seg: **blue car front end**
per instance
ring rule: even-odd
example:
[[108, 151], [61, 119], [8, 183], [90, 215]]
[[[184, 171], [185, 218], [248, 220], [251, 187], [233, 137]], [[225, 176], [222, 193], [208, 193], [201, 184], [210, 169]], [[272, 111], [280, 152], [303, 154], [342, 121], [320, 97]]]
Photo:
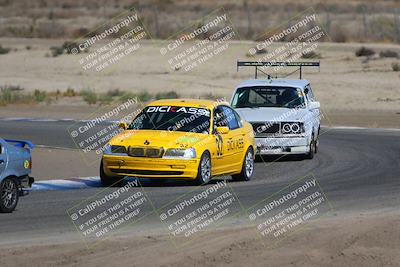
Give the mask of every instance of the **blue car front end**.
[[30, 176], [32, 167], [32, 162], [31, 151], [34, 147], [32, 143], [28, 141], [10, 140], [0, 139], [0, 212], [12, 212], [15, 208], [18, 202], [19, 196], [25, 195], [29, 192], [23, 189], [31, 187], [34, 181], [34, 178]]

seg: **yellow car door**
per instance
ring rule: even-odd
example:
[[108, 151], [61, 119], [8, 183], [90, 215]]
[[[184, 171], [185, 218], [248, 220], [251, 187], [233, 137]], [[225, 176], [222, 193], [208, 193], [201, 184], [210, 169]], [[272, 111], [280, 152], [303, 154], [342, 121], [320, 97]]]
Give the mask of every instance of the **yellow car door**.
[[232, 136], [229, 130], [227, 120], [223, 111], [222, 106], [217, 106], [213, 111], [213, 135], [215, 139], [215, 151], [212, 156], [212, 169], [213, 175], [220, 175], [227, 172], [227, 168], [229, 155], [227, 154], [233, 152], [227, 150], [227, 142]]
[[228, 106], [220, 105], [214, 109], [213, 115], [214, 127], [214, 134], [216, 147], [216, 151], [212, 163], [212, 167], [214, 175], [228, 174], [238, 170], [238, 168], [241, 168], [244, 142], [243, 130], [232, 109]]
[[226, 118], [229, 131], [229, 135], [227, 135], [226, 148], [227, 151], [226, 166], [225, 166], [229, 172], [240, 170], [242, 166], [242, 160], [244, 153], [244, 143], [245, 133], [239, 117], [234, 110], [227, 106], [222, 106], [223, 111]]

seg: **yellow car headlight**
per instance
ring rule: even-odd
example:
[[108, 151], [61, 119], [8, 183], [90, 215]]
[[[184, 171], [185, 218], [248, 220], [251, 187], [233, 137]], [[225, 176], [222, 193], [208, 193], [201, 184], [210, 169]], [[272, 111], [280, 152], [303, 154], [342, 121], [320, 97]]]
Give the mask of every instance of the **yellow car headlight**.
[[183, 149], [175, 148], [169, 148], [171, 149], [167, 149], [163, 157], [164, 158], [169, 158], [186, 159], [192, 159], [196, 158], [196, 152], [194, 148]]

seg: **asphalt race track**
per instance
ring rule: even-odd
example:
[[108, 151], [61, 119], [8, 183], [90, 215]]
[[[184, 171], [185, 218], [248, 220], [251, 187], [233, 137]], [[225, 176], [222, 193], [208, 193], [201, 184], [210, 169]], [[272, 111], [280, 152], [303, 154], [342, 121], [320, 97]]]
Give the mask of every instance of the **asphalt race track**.
[[[283, 160], [268, 158], [259, 159], [255, 167], [255, 175], [250, 182], [229, 182], [245, 209], [278, 191], [296, 179], [312, 174], [317, 180], [334, 208], [333, 216], [345, 216], [347, 212], [367, 213], [387, 210], [397, 212], [400, 201], [400, 131], [379, 129], [329, 129], [325, 128], [320, 138], [320, 150], [313, 160], [302, 160], [298, 158], [291, 158]], [[56, 240], [61, 237], [69, 239], [77, 239], [79, 235], [66, 212], [69, 208], [103, 190], [104, 188], [90, 188], [75, 190], [33, 191], [29, 196], [21, 198], [16, 211], [11, 214], [0, 214], [0, 245], [8, 245], [20, 242], [36, 242], [41, 239]], [[1, 138], [23, 139], [30, 140], [38, 145], [74, 148], [74, 144], [69, 136], [66, 128], [71, 125], [71, 121], [56, 121], [52, 122], [38, 121], [0, 121], [0, 134]], [[169, 182], [163, 186], [151, 186], [144, 180], [142, 184], [144, 190], [156, 208], [183, 195], [195, 187], [181, 182]], [[157, 229], [158, 218], [156, 214], [149, 209], [149, 216], [144, 220], [147, 226], [154, 225], [153, 229]], [[106, 192], [116, 190], [107, 187]], [[138, 226], [136, 230], [141, 231], [143, 226]]]

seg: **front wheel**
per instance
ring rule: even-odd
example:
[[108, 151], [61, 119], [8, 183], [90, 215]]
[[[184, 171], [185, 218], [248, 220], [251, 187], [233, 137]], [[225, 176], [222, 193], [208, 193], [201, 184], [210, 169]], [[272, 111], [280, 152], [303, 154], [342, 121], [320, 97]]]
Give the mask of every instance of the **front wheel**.
[[306, 159], [313, 159], [317, 149], [317, 142], [318, 141], [314, 140], [314, 134], [311, 139], [311, 141], [309, 147], [309, 151], [305, 156]]
[[254, 170], [254, 152], [252, 148], [253, 147], [249, 147], [244, 158], [242, 165], [242, 169], [240, 173], [232, 176], [233, 180], [238, 181], [249, 181], [251, 178], [253, 174]]
[[199, 185], [206, 184], [210, 181], [211, 177], [211, 159], [210, 155], [206, 150], [201, 157], [200, 162], [198, 168], [197, 176], [195, 182]]
[[124, 178], [110, 176], [106, 175], [103, 168], [103, 162], [101, 162], [100, 167], [100, 180], [102, 185], [107, 187], [111, 186], [118, 187], [122, 185], [123, 179]]
[[0, 205], [0, 212], [3, 213], [11, 213], [16, 207], [18, 203], [19, 197], [18, 190], [18, 186], [14, 178], [6, 178], [1, 182], [0, 187], [1, 196]]

